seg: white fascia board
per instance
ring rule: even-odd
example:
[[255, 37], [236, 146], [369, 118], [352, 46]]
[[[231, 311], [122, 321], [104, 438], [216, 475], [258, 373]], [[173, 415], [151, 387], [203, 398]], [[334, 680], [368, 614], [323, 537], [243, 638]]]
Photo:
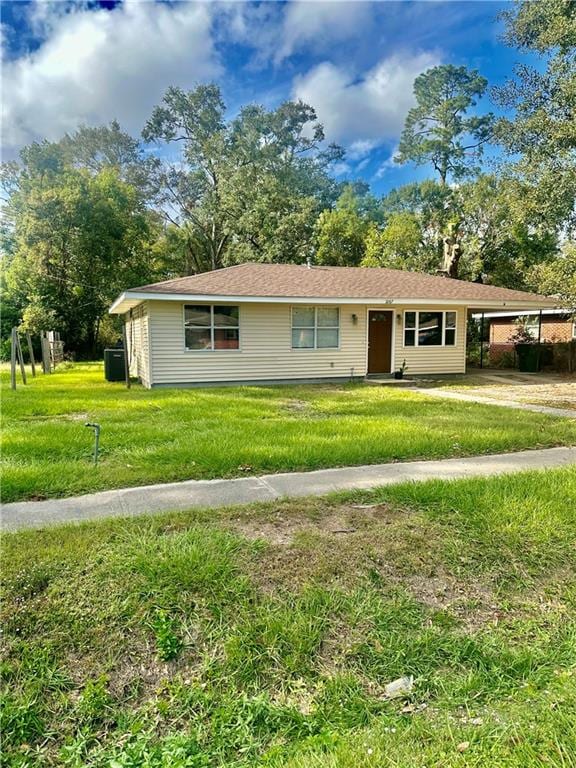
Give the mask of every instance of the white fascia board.
[[121, 314], [126, 310], [118, 308], [125, 302], [126, 296], [126, 291], [119, 296], [117, 298], [110, 307], [108, 311], [109, 314]]
[[464, 306], [471, 307], [475, 310], [484, 308], [495, 309], [505, 307], [522, 310], [556, 306], [556, 301], [551, 299], [546, 302], [490, 300], [484, 301], [469, 299], [451, 299], [393, 298], [384, 296], [367, 298], [341, 297], [284, 297], [193, 294], [175, 294], [126, 291], [118, 297], [109, 310], [110, 314], [122, 314], [143, 301], [163, 301], [225, 303], [260, 303], [283, 304], [356, 305], [409, 306]]
[[[530, 309], [523, 312], [521, 310], [483, 313], [485, 318], [512, 317], [519, 314], [534, 315], [538, 315], [540, 310], [536, 309]], [[572, 311], [568, 309], [542, 309], [542, 314], [546, 316], [555, 315], [568, 315], [572, 314]], [[472, 316], [476, 319], [480, 319], [481, 313], [477, 313]]]

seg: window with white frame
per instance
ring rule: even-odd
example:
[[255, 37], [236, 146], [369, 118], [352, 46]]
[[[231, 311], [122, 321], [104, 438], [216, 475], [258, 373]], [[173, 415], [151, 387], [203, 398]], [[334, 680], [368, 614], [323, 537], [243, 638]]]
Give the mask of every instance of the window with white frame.
[[405, 311], [404, 316], [404, 347], [433, 346], [456, 346], [456, 333], [457, 313], [453, 311]]
[[232, 305], [185, 305], [184, 312], [185, 346], [188, 351], [239, 350], [239, 307]]
[[339, 307], [308, 306], [293, 306], [292, 311], [292, 349], [334, 349], [339, 347]]
[[540, 320], [539, 315], [527, 315], [518, 317], [517, 326], [521, 327], [534, 339], [538, 339], [540, 327]]

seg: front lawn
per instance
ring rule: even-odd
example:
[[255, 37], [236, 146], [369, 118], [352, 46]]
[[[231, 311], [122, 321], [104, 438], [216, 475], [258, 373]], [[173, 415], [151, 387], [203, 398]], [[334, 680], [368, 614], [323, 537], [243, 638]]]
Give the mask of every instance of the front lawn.
[[[101, 364], [79, 364], [36, 379], [12, 392], [8, 387], [8, 372], [3, 372], [2, 432], [3, 468], [2, 492], [4, 501], [69, 495], [110, 488], [198, 478], [232, 477], [248, 473], [263, 473], [404, 460], [480, 454], [576, 443], [576, 424], [571, 420], [474, 404], [426, 398], [420, 394], [363, 384], [151, 390], [104, 382]], [[83, 427], [86, 421], [101, 423], [101, 463], [96, 469], [91, 464], [93, 432]]]
[[[400, 768], [431, 767], [570, 768], [576, 761], [576, 468], [498, 478], [406, 485], [317, 499], [24, 532], [4, 536], [2, 609], [4, 613], [3, 765], [12, 768], [249, 768]], [[403, 676], [413, 676], [413, 688], [403, 698], [388, 699], [385, 685]]]

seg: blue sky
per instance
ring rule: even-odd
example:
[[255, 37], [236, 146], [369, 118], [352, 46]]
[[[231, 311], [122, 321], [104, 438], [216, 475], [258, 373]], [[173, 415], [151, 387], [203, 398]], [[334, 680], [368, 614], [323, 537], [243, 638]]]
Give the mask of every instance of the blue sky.
[[[496, 2], [362, 2], [358, 0], [330, 2], [306, 1], [247, 3], [239, 1], [192, 3], [134, 0], [72, 3], [62, 2], [2, 2], [2, 45], [5, 124], [3, 142], [6, 157], [13, 155], [22, 145], [41, 138], [56, 139], [80, 123], [101, 124], [116, 118], [132, 135], [138, 135], [149, 113], [170, 84], [190, 89], [200, 82], [219, 82], [231, 115], [244, 103], [254, 101], [273, 108], [287, 98], [301, 98], [314, 106], [330, 140], [340, 143], [347, 149], [347, 160], [336, 169], [339, 178], [364, 178], [378, 194], [409, 181], [432, 175], [429, 169], [397, 166], [391, 159], [407, 112], [412, 103], [412, 83], [417, 74], [440, 62], [477, 68], [494, 86], [508, 78], [520, 56], [501, 42], [502, 27], [496, 16], [508, 4]], [[480, 111], [496, 110], [487, 98], [479, 107]]]

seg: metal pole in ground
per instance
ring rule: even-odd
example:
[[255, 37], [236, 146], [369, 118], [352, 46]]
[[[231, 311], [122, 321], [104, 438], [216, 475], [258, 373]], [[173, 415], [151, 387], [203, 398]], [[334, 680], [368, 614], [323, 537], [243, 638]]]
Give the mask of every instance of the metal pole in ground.
[[540, 310], [539, 313], [538, 336], [538, 363], [537, 367], [540, 371], [541, 358], [542, 354], [541, 347], [541, 342], [542, 320], [542, 310]]
[[100, 425], [96, 423], [87, 423], [83, 426], [94, 429], [94, 438], [95, 436], [93, 459], [94, 466], [98, 465], [99, 449]]
[[128, 355], [127, 332], [126, 327], [126, 322], [123, 322], [122, 327], [122, 334], [124, 350], [125, 383], [129, 390], [131, 386], [129, 366]]
[[481, 317], [480, 340], [480, 368], [483, 369], [483, 354], [484, 332], [484, 312], [482, 312]]
[[17, 333], [16, 328], [12, 328], [11, 337], [11, 389], [16, 390], [16, 334]]

